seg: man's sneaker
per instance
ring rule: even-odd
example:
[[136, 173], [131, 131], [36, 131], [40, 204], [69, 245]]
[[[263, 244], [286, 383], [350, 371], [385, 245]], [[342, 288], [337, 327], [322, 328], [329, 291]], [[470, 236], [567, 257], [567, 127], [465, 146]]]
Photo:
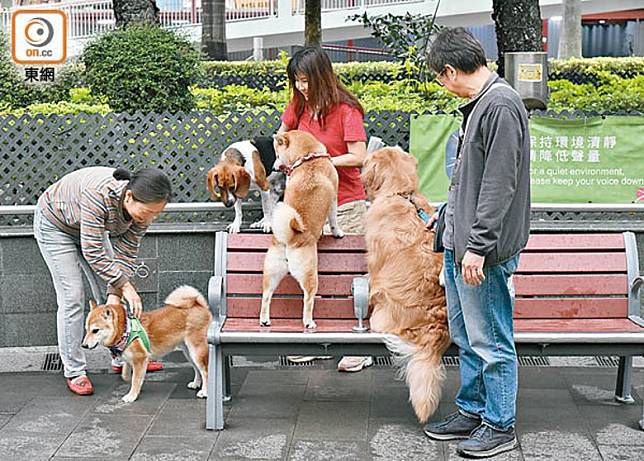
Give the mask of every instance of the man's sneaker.
[[481, 418], [462, 414], [459, 410], [447, 416], [444, 420], [437, 422], [431, 422], [425, 425], [424, 430], [425, 434], [432, 439], [443, 441], [450, 440], [467, 439], [474, 429], [481, 425]]
[[497, 430], [486, 424], [481, 424], [477, 429], [473, 431], [469, 438], [459, 443], [457, 447], [458, 454], [467, 457], [477, 458], [490, 457], [516, 448], [518, 444], [514, 428], [503, 431]]

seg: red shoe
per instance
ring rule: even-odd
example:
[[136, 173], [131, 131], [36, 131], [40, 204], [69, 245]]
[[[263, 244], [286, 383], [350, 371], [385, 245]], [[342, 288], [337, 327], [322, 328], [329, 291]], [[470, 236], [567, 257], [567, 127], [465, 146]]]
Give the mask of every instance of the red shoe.
[[78, 395], [89, 395], [93, 394], [94, 390], [93, 386], [89, 379], [86, 375], [81, 375], [74, 378], [67, 378], [67, 385], [70, 391]]
[[[156, 361], [149, 361], [147, 367], [147, 372], [154, 372], [163, 370], [164, 366], [163, 366], [162, 362]], [[122, 366], [112, 365], [111, 364], [111, 368], [114, 373], [121, 373], [122, 371]]]

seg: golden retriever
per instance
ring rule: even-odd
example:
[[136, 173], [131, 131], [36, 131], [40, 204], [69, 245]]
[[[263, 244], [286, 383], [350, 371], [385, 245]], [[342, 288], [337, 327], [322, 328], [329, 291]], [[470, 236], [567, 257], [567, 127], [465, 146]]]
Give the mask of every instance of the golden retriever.
[[442, 255], [433, 252], [433, 233], [426, 228], [419, 209], [431, 216], [434, 210], [419, 192], [415, 158], [398, 148], [383, 148], [373, 153], [366, 161], [362, 176], [371, 204], [367, 214], [365, 235], [370, 282], [369, 303], [373, 310], [370, 319], [371, 330], [394, 335], [386, 343], [397, 359], [410, 391], [410, 400], [419, 420], [424, 423], [435, 410], [439, 402], [444, 374], [441, 358], [450, 343], [444, 289], [438, 284], [442, 265]]
[[277, 158], [287, 170], [289, 175], [283, 201], [276, 208], [273, 215], [273, 240], [264, 260], [263, 273], [263, 291], [259, 325], [270, 326], [270, 306], [272, 295], [284, 276], [289, 273], [296, 279], [304, 293], [303, 325], [310, 330], [316, 327], [313, 317], [314, 298], [318, 287], [318, 267], [317, 244], [327, 217], [333, 234], [337, 238], [344, 236], [337, 224], [337, 204], [338, 174], [327, 153], [325, 146], [309, 133], [295, 130], [276, 135], [274, 142]]
[[194, 380], [187, 385], [192, 389], [200, 389], [196, 396], [203, 398], [207, 398], [208, 355], [207, 331], [212, 318], [208, 304], [203, 296], [194, 287], [182, 286], [173, 291], [166, 299], [164, 307], [141, 314], [141, 322], [149, 340], [152, 350], [148, 351], [140, 337], [132, 337], [131, 320], [127, 318], [126, 308], [122, 305], [97, 305], [94, 301], [90, 301], [90, 311], [86, 321], [86, 334], [82, 343], [82, 348], [93, 349], [99, 344], [111, 349], [113, 353], [120, 354], [125, 362], [121, 376], [126, 381], [130, 381], [130, 367], [132, 368], [131, 387], [129, 392], [121, 399], [125, 402], [133, 402], [138, 398], [146, 372], [147, 364], [150, 359], [164, 356], [179, 346], [193, 366], [195, 373]]

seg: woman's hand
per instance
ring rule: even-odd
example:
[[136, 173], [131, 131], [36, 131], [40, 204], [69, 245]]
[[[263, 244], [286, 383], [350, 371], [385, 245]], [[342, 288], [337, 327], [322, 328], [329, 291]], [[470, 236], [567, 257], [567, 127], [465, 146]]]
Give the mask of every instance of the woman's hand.
[[121, 297], [117, 295], [113, 294], [109, 294], [107, 298], [106, 304], [110, 305], [121, 304]]
[[135, 317], [139, 318], [143, 310], [141, 298], [140, 298], [133, 285], [128, 281], [122, 288], [122, 295], [126, 300], [132, 312]]

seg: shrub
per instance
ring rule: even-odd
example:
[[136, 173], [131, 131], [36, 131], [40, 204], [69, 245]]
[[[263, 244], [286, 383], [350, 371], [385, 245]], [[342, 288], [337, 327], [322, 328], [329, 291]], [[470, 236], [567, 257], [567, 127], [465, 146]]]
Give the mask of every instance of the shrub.
[[201, 77], [201, 65], [198, 54], [187, 41], [171, 32], [155, 26], [138, 25], [104, 34], [87, 46], [81, 58], [85, 66], [85, 74], [87, 81], [96, 94], [106, 97], [110, 106], [115, 110], [121, 112], [133, 112], [138, 110], [151, 112], [178, 111], [188, 111], [194, 108], [194, 99], [188, 88]]

